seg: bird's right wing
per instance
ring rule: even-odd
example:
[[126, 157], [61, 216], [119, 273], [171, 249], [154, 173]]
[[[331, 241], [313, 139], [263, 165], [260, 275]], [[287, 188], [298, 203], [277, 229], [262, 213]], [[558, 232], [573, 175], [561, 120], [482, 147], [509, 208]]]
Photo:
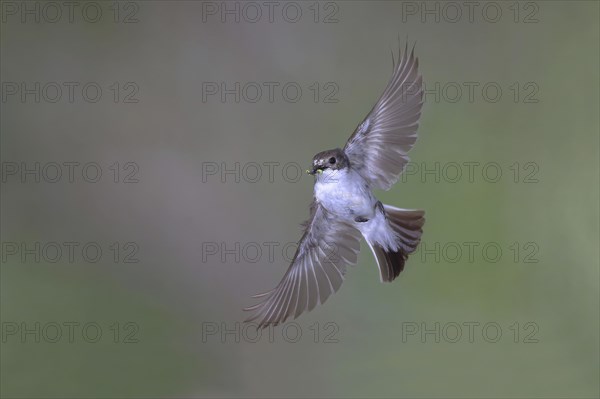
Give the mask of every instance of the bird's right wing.
[[254, 311], [254, 315], [247, 319], [246, 322], [255, 321], [259, 324], [259, 328], [282, 323], [290, 316], [297, 317], [303, 312], [312, 310], [318, 303], [324, 303], [331, 294], [337, 291], [343, 282], [346, 266], [356, 263], [360, 247], [361, 234], [356, 228], [334, 216], [314, 201], [311, 210], [311, 217], [305, 224], [305, 232], [299, 243], [292, 262], [283, 278], [276, 288], [266, 293], [255, 295], [256, 298], [264, 298], [261, 302], [243, 310]]

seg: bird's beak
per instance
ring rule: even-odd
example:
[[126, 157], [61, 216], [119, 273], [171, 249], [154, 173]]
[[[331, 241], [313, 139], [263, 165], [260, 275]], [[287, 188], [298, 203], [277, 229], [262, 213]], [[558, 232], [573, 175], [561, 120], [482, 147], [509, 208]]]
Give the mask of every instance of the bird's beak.
[[322, 169], [318, 167], [314, 167], [312, 170], [308, 169], [307, 168], [306, 173], [310, 175], [314, 175], [322, 173], [323, 171]]

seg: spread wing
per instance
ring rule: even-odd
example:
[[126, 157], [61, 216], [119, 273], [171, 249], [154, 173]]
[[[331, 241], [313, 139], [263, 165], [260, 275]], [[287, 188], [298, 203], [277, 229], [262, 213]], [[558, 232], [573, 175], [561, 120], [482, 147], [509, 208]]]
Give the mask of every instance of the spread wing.
[[306, 230], [300, 241], [292, 262], [280, 283], [271, 291], [253, 296], [257, 298], [264, 298], [261, 302], [243, 310], [254, 311], [254, 315], [247, 319], [246, 322], [256, 321], [260, 328], [285, 322], [287, 318], [291, 316], [295, 318], [305, 311], [310, 311], [319, 303], [324, 303], [330, 295], [338, 290], [343, 282], [346, 266], [355, 264], [360, 248], [361, 234], [357, 229], [334, 216], [314, 201], [311, 207], [311, 217], [305, 224]]
[[413, 146], [417, 137], [417, 131], [423, 100], [422, 76], [418, 73], [418, 59], [414, 57], [414, 48], [409, 54], [406, 46], [403, 54], [398, 54], [398, 63], [393, 62], [394, 73], [383, 93], [371, 111], [350, 137], [344, 148], [352, 166], [374, 187], [387, 190], [396, 182], [409, 160], [407, 153]]

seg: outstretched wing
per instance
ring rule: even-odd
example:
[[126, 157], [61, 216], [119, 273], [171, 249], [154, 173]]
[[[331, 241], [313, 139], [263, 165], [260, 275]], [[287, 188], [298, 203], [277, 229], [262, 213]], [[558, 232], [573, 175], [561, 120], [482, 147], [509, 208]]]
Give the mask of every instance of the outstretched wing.
[[324, 303], [331, 294], [337, 291], [343, 282], [346, 266], [356, 263], [360, 247], [361, 234], [356, 228], [334, 216], [314, 201], [311, 207], [311, 218], [305, 223], [306, 231], [301, 239], [291, 264], [280, 283], [271, 291], [253, 296], [257, 298], [264, 298], [261, 302], [243, 310], [254, 311], [254, 315], [247, 319], [246, 322], [256, 321], [260, 327], [282, 323], [290, 316], [295, 318], [305, 311], [310, 311], [319, 303]]
[[422, 76], [418, 73], [418, 59], [414, 57], [414, 46], [409, 56], [407, 46], [402, 54], [398, 53], [399, 63], [393, 62], [394, 73], [383, 93], [371, 111], [350, 137], [344, 148], [352, 166], [374, 187], [387, 190], [396, 182], [409, 160], [407, 153], [413, 146], [417, 137], [417, 131], [423, 100]]

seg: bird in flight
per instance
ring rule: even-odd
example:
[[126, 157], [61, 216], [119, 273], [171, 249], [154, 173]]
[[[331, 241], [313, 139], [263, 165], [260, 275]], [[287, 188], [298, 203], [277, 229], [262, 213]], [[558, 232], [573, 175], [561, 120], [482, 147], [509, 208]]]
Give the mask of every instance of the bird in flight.
[[254, 314], [245, 321], [258, 323], [259, 328], [283, 323], [290, 317], [296, 318], [303, 312], [312, 310], [316, 305], [324, 303], [342, 284], [347, 266], [356, 264], [362, 237], [367, 242], [375, 257], [382, 282], [392, 282], [404, 268], [408, 255], [415, 251], [420, 240], [424, 223], [424, 211], [398, 208], [381, 203], [372, 193], [373, 188], [388, 190], [396, 183], [409, 160], [407, 154], [417, 140], [417, 130], [423, 102], [422, 76], [418, 73], [418, 59], [414, 55], [414, 45], [409, 54], [406, 44], [403, 52], [400, 48], [396, 61], [392, 52], [393, 73], [383, 93], [365, 119], [360, 123], [343, 148], [328, 150], [316, 154], [307, 173], [315, 176], [313, 201], [310, 208], [310, 217], [303, 225], [305, 230], [290, 266], [279, 284], [273, 290], [253, 296], [261, 300], [258, 304], [244, 309]]

